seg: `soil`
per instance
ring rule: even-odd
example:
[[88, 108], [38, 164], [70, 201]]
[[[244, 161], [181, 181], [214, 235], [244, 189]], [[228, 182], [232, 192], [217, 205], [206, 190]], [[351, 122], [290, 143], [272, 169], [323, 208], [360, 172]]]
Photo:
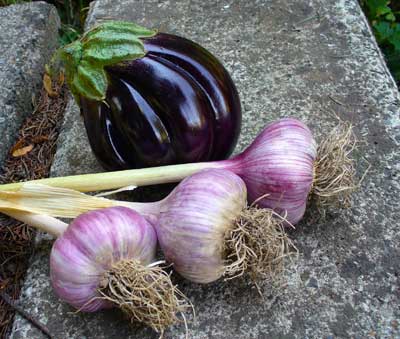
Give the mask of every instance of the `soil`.
[[[68, 96], [62, 74], [52, 85], [53, 89], [47, 91], [43, 87], [37, 100], [33, 99], [33, 112], [22, 124], [14, 145], [10, 150], [9, 154], [0, 172], [0, 183], [4, 183], [43, 178], [48, 176], [56, 149], [56, 143]], [[29, 259], [33, 252], [33, 243], [35, 232], [31, 227], [0, 214], [0, 338], [5, 338], [11, 327], [15, 309], [6, 302], [18, 299], [24, 276], [28, 266]]]

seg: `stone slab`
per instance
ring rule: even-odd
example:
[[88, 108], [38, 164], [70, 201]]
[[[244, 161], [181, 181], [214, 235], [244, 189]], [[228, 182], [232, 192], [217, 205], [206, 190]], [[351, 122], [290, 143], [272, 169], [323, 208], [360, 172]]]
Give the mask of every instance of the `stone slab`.
[[[88, 22], [89, 27], [102, 18], [124, 19], [194, 39], [220, 58], [230, 71], [239, 89], [244, 110], [242, 135], [237, 151], [242, 150], [267, 123], [280, 117], [291, 116], [302, 119], [320, 136], [335, 125], [335, 115], [352, 122], [359, 137], [364, 141], [358, 151], [359, 171], [365, 170], [367, 161], [372, 166], [354, 200], [354, 206], [351, 210], [329, 213], [327, 222], [307, 226], [302, 224], [291, 234], [300, 252], [299, 258], [291, 264], [285, 274], [286, 286], [279, 291], [264, 291], [264, 299], [260, 299], [255, 291], [239, 281], [221, 282], [203, 286], [177, 280], [196, 307], [197, 317], [190, 325], [190, 338], [198, 339], [337, 338], [400, 338], [400, 302], [399, 275], [400, 271], [399, 192], [400, 95], [356, 0], [271, 0], [259, 1], [237, 0], [194, 1], [180, 0], [172, 1], [100, 0], [92, 4]], [[51, 243], [47, 238], [42, 241], [32, 262], [21, 298], [22, 305], [45, 323], [56, 338], [158, 338], [151, 330], [138, 326], [128, 326], [117, 310], [91, 314], [77, 314], [54, 295], [48, 281], [48, 256]], [[99, 167], [90, 152], [76, 106], [70, 104], [53, 169], [54, 175], [96, 171]], [[23, 319], [16, 318], [12, 339], [43, 337]], [[177, 326], [166, 331], [165, 338], [184, 338], [184, 326]]]
[[18, 130], [23, 120], [31, 113], [33, 108], [32, 103], [34, 97], [41, 88], [41, 81], [44, 70], [44, 66], [49, 60], [58, 43], [58, 29], [61, 24], [55, 7], [44, 2], [35, 2], [8, 6], [0, 8], [0, 167], [15, 139]]

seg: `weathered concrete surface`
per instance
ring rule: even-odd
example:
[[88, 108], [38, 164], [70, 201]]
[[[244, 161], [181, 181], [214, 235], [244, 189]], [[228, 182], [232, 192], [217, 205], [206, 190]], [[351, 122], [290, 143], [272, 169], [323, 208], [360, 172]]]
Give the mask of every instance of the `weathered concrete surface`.
[[44, 2], [35, 2], [9, 6], [0, 8], [0, 167], [9, 149], [15, 140], [16, 134], [24, 118], [32, 112], [32, 99], [41, 87], [41, 81], [44, 70], [44, 66], [50, 59], [52, 52], [56, 49], [58, 38], [59, 18], [55, 7]]
[[[323, 0], [215, 1], [165, 1], [101, 0], [92, 5], [89, 24], [105, 17], [132, 20], [144, 25], [189, 37], [207, 47], [220, 58], [230, 71], [238, 86], [245, 113], [239, 150], [245, 146], [267, 122], [280, 117], [293, 116], [305, 120], [318, 135], [334, 126], [334, 114], [353, 122], [357, 133], [365, 142], [359, 149], [360, 171], [366, 168], [365, 158], [372, 166], [359, 192], [355, 195], [354, 208], [344, 212], [329, 214], [327, 222], [308, 226], [300, 225], [292, 235], [300, 252], [300, 258], [290, 265], [286, 274], [287, 286], [278, 293], [267, 291], [261, 301], [256, 292], [239, 282], [219, 282], [205, 287], [178, 280], [182, 289], [196, 305], [197, 319], [190, 324], [190, 337], [195, 339], [318, 338], [400, 338], [400, 300], [399, 277], [400, 270], [399, 197], [400, 97], [356, 0], [327, 1]], [[56, 298], [48, 284], [48, 241], [44, 241], [33, 261], [22, 297], [22, 304], [46, 323], [56, 338], [158, 338], [155, 333], [142, 327], [129, 328], [115, 309], [94, 315], [69, 313], [73, 310]], [[98, 168], [83, 137], [84, 133], [77, 110], [70, 106], [57, 158], [53, 167], [55, 175], [92, 171]], [[43, 338], [24, 320], [17, 318], [12, 338]], [[183, 325], [167, 331], [165, 338], [184, 338]]]

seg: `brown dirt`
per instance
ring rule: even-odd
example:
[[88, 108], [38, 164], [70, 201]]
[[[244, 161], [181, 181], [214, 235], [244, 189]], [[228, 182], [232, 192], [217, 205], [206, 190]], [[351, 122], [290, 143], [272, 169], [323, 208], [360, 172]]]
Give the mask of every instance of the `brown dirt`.
[[[43, 88], [38, 98], [34, 104], [35, 108], [31, 116], [24, 121], [17, 136], [15, 145], [11, 149], [0, 173], [0, 183], [4, 183], [42, 178], [48, 176], [56, 149], [56, 143], [67, 99], [67, 92], [60, 77], [58, 84], [54, 84], [54, 93], [48, 94]], [[33, 240], [35, 233], [33, 229], [12, 219], [0, 214], [0, 292], [9, 296], [11, 300], [18, 300], [21, 286], [27, 267], [28, 262], [33, 250]], [[0, 297], [0, 338], [5, 338], [10, 329], [14, 315], [14, 310]]]

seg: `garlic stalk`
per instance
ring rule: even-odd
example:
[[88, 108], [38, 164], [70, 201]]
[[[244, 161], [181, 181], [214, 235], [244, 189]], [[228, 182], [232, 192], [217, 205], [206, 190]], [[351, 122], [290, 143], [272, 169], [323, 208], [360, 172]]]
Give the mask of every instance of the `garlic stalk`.
[[[36, 182], [52, 186], [75, 189], [83, 192], [118, 188], [130, 185], [140, 186], [180, 181], [184, 178], [205, 168], [217, 168], [230, 170], [238, 175], [245, 181], [248, 192], [248, 200], [252, 202], [263, 196], [257, 203], [261, 207], [271, 208], [278, 213], [285, 216], [288, 221], [293, 224], [297, 223], [303, 216], [308, 200], [317, 201], [317, 205], [324, 206], [331, 204], [340, 206], [348, 205], [350, 194], [355, 190], [354, 179], [355, 167], [351, 155], [355, 145], [355, 140], [351, 125], [334, 129], [318, 147], [310, 131], [306, 125], [295, 119], [288, 118], [279, 120], [269, 125], [261, 132], [247, 149], [233, 158], [228, 160], [213, 162], [188, 164], [114, 172], [81, 175], [66, 177], [43, 179]], [[19, 189], [23, 183], [0, 185], [0, 191], [14, 191]]]

